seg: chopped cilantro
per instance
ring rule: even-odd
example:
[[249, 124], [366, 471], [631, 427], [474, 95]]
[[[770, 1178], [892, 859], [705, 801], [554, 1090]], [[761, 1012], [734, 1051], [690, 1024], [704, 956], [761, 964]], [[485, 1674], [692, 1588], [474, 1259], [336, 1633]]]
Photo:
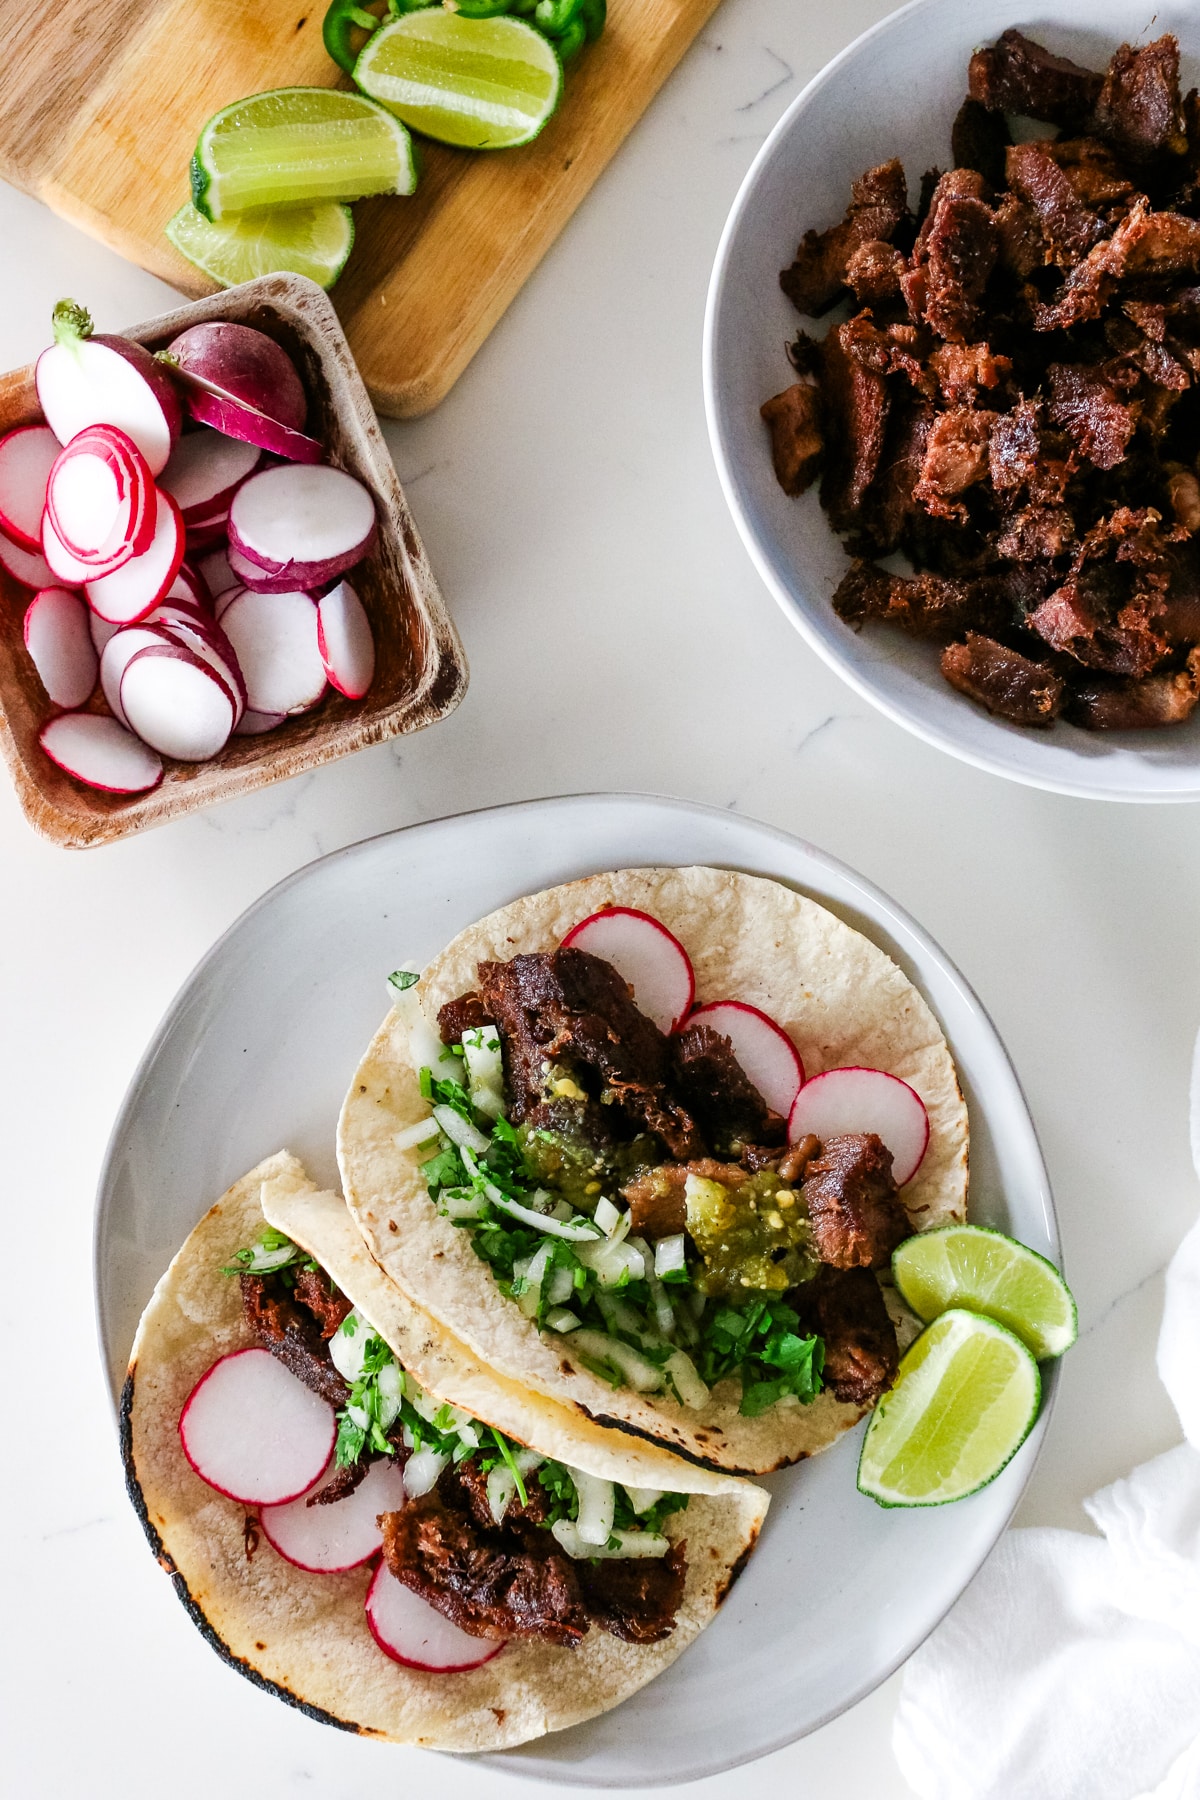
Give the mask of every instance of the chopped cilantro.
[[395, 992], [402, 993], [414, 986], [419, 980], [418, 974], [405, 968], [391, 972], [387, 978], [388, 984]]

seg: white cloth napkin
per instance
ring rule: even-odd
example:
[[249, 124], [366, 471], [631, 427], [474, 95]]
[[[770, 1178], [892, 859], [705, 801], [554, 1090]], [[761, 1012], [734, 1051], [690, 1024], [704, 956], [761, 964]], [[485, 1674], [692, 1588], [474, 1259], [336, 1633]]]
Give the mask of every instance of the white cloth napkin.
[[1187, 1442], [1142, 1465], [1084, 1503], [1102, 1536], [1045, 1528], [1010, 1530], [947, 1618], [907, 1665], [894, 1731], [893, 1747], [904, 1776], [923, 1800], [1200, 1800], [1200, 1222], [1187, 1235], [1168, 1269], [1158, 1371], [1179, 1414]]

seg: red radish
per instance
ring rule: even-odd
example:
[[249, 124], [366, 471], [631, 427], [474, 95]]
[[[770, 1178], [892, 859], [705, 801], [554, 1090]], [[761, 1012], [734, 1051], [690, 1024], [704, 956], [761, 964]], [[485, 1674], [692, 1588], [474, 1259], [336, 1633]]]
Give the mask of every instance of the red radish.
[[348, 582], [342, 581], [317, 601], [317, 633], [318, 649], [330, 682], [343, 696], [359, 700], [367, 693], [373, 680], [375, 665], [375, 645], [369, 619], [355, 591]]
[[182, 376], [260, 413], [294, 431], [303, 431], [307, 412], [307, 401], [303, 384], [289, 356], [272, 338], [260, 331], [235, 322], [213, 321], [191, 326], [172, 341], [165, 353]]
[[70, 709], [79, 708], [88, 700], [95, 688], [98, 671], [98, 656], [88, 628], [89, 611], [77, 595], [57, 586], [38, 592], [27, 610], [24, 622], [24, 641], [48, 696], [55, 705]]
[[376, 531], [375, 502], [368, 489], [345, 471], [325, 466], [307, 467], [291, 465], [273, 467], [250, 477], [235, 493], [230, 509], [229, 534], [231, 548], [272, 578], [290, 577], [293, 589], [320, 585], [349, 569], [370, 550]]
[[235, 488], [255, 470], [262, 456], [257, 447], [203, 427], [180, 438], [158, 484], [175, 499], [188, 525], [226, 508]]
[[677, 1029], [690, 1011], [695, 997], [694, 975], [688, 954], [669, 930], [645, 912], [623, 907], [607, 907], [576, 925], [564, 938], [563, 946], [585, 951], [610, 963], [632, 988], [638, 1008], [666, 1033]]
[[318, 700], [326, 685], [326, 674], [317, 645], [316, 607], [309, 595], [298, 592], [270, 595], [242, 592], [223, 610], [220, 623], [233, 650], [245, 682], [248, 706], [255, 711], [292, 713], [305, 710]]
[[230, 567], [228, 556], [223, 546], [202, 557], [196, 565], [198, 572], [214, 601], [227, 590], [239, 585]]
[[182, 643], [170, 643], [142, 648], [130, 660], [121, 679], [120, 704], [130, 726], [143, 741], [162, 754], [181, 761], [195, 762], [210, 759], [225, 747], [238, 715], [237, 696], [219, 667]]
[[89, 575], [108, 573], [148, 547], [153, 535], [155, 515], [154, 482], [144, 458], [125, 433], [101, 424], [84, 430], [62, 450], [51, 471], [46, 488], [46, 513], [56, 538], [69, 555], [88, 567]]
[[175, 579], [183, 559], [185, 537], [182, 519], [173, 500], [159, 491], [154, 539], [148, 549], [114, 573], [86, 583], [85, 590], [89, 604], [103, 618], [115, 623], [131, 623], [143, 617], [159, 603]]
[[377, 1520], [380, 1513], [400, 1510], [405, 1500], [402, 1469], [388, 1459], [373, 1462], [359, 1485], [346, 1498], [327, 1504], [312, 1504], [313, 1495], [304, 1496], [285, 1505], [263, 1508], [259, 1518], [264, 1535], [277, 1552], [293, 1565], [312, 1572], [340, 1572], [362, 1565], [380, 1549], [382, 1540]]
[[253, 1347], [223, 1356], [202, 1376], [185, 1403], [178, 1423], [182, 1451], [193, 1469], [211, 1487], [244, 1505], [279, 1505], [306, 1492], [321, 1475], [332, 1452], [337, 1427], [333, 1408], [308, 1388], [265, 1348]]
[[233, 736], [255, 736], [264, 734], [279, 727], [286, 722], [288, 715], [280, 713], [264, 713], [247, 708], [234, 729]]
[[164, 597], [166, 601], [180, 600], [189, 601], [202, 610], [209, 611], [211, 603], [211, 594], [203, 575], [197, 567], [184, 560]]
[[151, 618], [165, 629], [172, 641], [191, 651], [216, 672], [235, 699], [234, 728], [238, 724], [246, 708], [244, 680], [232, 649], [220, 627], [210, 622], [183, 616], [182, 609], [158, 608]]
[[385, 1563], [380, 1563], [366, 1595], [366, 1619], [377, 1644], [391, 1659], [410, 1667], [438, 1673], [464, 1672], [486, 1663], [504, 1647], [502, 1642], [468, 1635], [393, 1576]]
[[686, 1025], [707, 1025], [729, 1039], [739, 1065], [773, 1111], [786, 1119], [805, 1077], [801, 1058], [786, 1033], [762, 1011], [742, 1001], [707, 1003], [688, 1016]]
[[75, 712], [58, 715], [42, 728], [38, 738], [44, 752], [59, 768], [93, 788], [112, 793], [135, 793], [155, 788], [164, 777], [161, 759], [114, 720], [99, 714]]
[[128, 725], [120, 700], [120, 687], [127, 665], [140, 650], [160, 646], [169, 646], [171, 642], [169, 634], [161, 625], [151, 625], [144, 622], [131, 627], [117, 628], [104, 646], [100, 656], [99, 670], [101, 687], [110, 709], [121, 724]]
[[316, 440], [286, 426], [240, 401], [188, 380], [187, 407], [194, 419], [229, 437], [241, 439], [265, 451], [297, 464], [319, 464], [324, 458], [323, 446]]
[[98, 656], [102, 656], [105, 647], [112, 637], [123, 628], [119, 625], [101, 619], [88, 607], [88, 621], [91, 638]]
[[804, 1084], [792, 1105], [788, 1128], [789, 1141], [795, 1143], [810, 1134], [822, 1142], [832, 1136], [859, 1133], [875, 1133], [892, 1153], [894, 1179], [901, 1188], [917, 1173], [929, 1140], [929, 1120], [925, 1106], [914, 1090], [904, 1081], [881, 1070], [849, 1066], [827, 1071]]
[[47, 426], [29, 426], [12, 431], [0, 440], [0, 528], [19, 546], [30, 551], [39, 551], [41, 546], [41, 523], [48, 477], [61, 448], [53, 432]]
[[43, 553], [57, 581], [76, 587], [82, 586], [106, 574], [114, 573], [133, 557], [132, 544], [118, 533], [106, 548], [107, 556], [97, 564], [86, 564], [76, 556], [62, 543], [48, 509], [43, 518]]
[[243, 585], [237, 582], [217, 594], [214, 602], [213, 611], [215, 620], [219, 623], [222, 619], [225, 612], [235, 599], [247, 591]]
[[226, 556], [231, 573], [238, 584], [254, 592], [272, 594], [295, 591], [294, 579], [290, 574], [270, 575], [239, 552], [233, 545], [226, 546]]
[[36, 591], [56, 584], [55, 575], [43, 555], [17, 545], [0, 532], [0, 565], [19, 583]]
[[55, 344], [40, 355], [34, 372], [38, 396], [46, 421], [64, 446], [89, 426], [104, 424], [118, 428], [132, 439], [155, 477], [165, 466], [181, 429], [182, 413], [179, 398], [165, 369], [141, 346], [120, 336], [94, 335], [90, 315], [76, 303], [66, 299], [55, 306], [53, 314]]

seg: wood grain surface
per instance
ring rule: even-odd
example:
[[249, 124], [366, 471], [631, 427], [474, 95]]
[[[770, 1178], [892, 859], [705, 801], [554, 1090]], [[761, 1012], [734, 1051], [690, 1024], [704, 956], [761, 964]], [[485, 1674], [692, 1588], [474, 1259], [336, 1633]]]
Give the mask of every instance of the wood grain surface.
[[[62, 0], [47, 12], [32, 13], [22, 0], [0, 0], [0, 175], [43, 200], [55, 211], [191, 296], [214, 289], [165, 239], [162, 228], [188, 195], [187, 165], [200, 129], [212, 112], [250, 93], [287, 85], [348, 85], [321, 45], [322, 0]], [[560, 109], [534, 144], [514, 151], [472, 154], [421, 141], [422, 179], [413, 198], [369, 201], [356, 206], [357, 246], [332, 297], [376, 408], [393, 416], [418, 416], [445, 396], [709, 16], [718, 0], [610, 0], [607, 32], [571, 64]]]

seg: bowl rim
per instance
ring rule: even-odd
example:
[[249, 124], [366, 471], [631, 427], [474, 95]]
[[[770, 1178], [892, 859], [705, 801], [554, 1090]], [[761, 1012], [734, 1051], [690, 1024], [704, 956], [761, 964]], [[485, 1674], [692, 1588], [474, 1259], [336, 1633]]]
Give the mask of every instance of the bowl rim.
[[[1132, 804], [1181, 804], [1200, 800], [1200, 746], [1190, 785], [1155, 786], [1153, 771], [1148, 769], [1146, 784], [1135, 789], [1013, 766], [1004, 754], [966, 743], [919, 712], [889, 696], [855, 668], [812, 625], [807, 609], [813, 602], [799, 599], [780, 575], [774, 559], [747, 516], [727, 438], [717, 358], [718, 323], [738, 237], [769, 166], [818, 93], [841, 74], [876, 39], [906, 27], [914, 17], [945, 5], [946, 0], [910, 0], [859, 34], [819, 70], [792, 101], [760, 147], [740, 185], [720, 235], [707, 292], [702, 339], [702, 387], [709, 442], [722, 492], [740, 537], [767, 589], [812, 650], [854, 691], [885, 716], [921, 740], [978, 769], [1033, 788], [1076, 798]], [[991, 741], [993, 728], [1004, 741], [989, 714], [978, 713]]]

